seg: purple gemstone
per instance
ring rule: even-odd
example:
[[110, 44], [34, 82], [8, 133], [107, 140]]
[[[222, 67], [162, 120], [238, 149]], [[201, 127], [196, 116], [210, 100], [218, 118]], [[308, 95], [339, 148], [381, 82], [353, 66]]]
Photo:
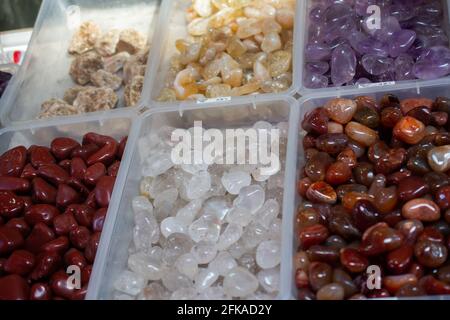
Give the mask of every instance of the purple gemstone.
[[426, 50], [423, 54], [419, 56], [413, 70], [415, 76], [420, 79], [427, 80], [440, 78], [446, 76], [450, 73], [450, 49], [441, 45], [436, 47], [432, 47]]
[[414, 60], [410, 55], [406, 54], [401, 54], [396, 58], [394, 63], [395, 73], [395, 80], [399, 81], [404, 80], [411, 80], [415, 79], [415, 77], [413, 73], [414, 61]]
[[331, 50], [327, 44], [317, 43], [311, 43], [306, 46], [305, 53], [305, 57], [307, 61], [312, 61], [329, 60], [331, 56]]
[[396, 57], [402, 53], [407, 52], [414, 42], [416, 38], [416, 34], [414, 31], [410, 30], [401, 30], [394, 33], [390, 40], [390, 56], [392, 57]]
[[323, 21], [324, 17], [324, 10], [322, 6], [317, 6], [313, 8], [312, 8], [310, 12], [309, 17], [310, 21], [314, 23], [319, 23]]
[[340, 86], [346, 83], [351, 81], [355, 76], [356, 68], [357, 61], [355, 53], [352, 48], [348, 45], [344, 45], [346, 44], [340, 46], [333, 50], [332, 54], [331, 65], [331, 77], [332, 83], [336, 86]]
[[359, 55], [370, 54], [375, 54], [383, 56], [388, 56], [389, 50], [389, 46], [385, 43], [366, 36], [366, 35], [361, 32], [355, 31], [348, 37], [349, 41], [353, 48]]
[[321, 61], [317, 61], [315, 62], [308, 62], [305, 67], [307, 72], [318, 75], [322, 75], [329, 71], [329, 66], [328, 62]]
[[372, 83], [369, 79], [362, 77], [364, 78], [360, 78], [355, 82], [355, 86], [356, 85], [358, 86]]
[[377, 30], [374, 34], [375, 38], [379, 40], [384, 42], [386, 41], [390, 41], [390, 40], [394, 33], [400, 31], [401, 29], [400, 25], [398, 21], [395, 17], [385, 17], [387, 18], [382, 18], [381, 23], [381, 29]]
[[412, 6], [408, 3], [394, 3], [391, 7], [390, 12], [391, 16], [395, 17], [398, 21], [403, 22], [401, 21], [406, 21], [413, 18], [416, 14], [416, 8]]
[[373, 54], [368, 54], [364, 56], [363, 55], [361, 62], [364, 68], [368, 73], [372, 75], [379, 76], [383, 74], [392, 70], [394, 64], [394, 60], [391, 58], [381, 56]]
[[323, 75], [319, 75], [307, 72], [306, 73], [304, 77], [304, 84], [306, 88], [313, 89], [325, 88], [328, 87], [329, 81], [328, 77]]

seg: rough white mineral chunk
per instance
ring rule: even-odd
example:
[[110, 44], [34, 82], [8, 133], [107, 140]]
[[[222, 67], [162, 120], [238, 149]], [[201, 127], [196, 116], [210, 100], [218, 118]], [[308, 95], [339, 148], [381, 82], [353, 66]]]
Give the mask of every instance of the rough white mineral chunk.
[[226, 294], [234, 298], [241, 298], [249, 295], [255, 292], [259, 285], [258, 279], [251, 273], [247, 269], [240, 267], [236, 267], [228, 273], [223, 282], [224, 290]]
[[273, 268], [280, 264], [281, 258], [281, 245], [279, 241], [272, 240], [268, 240], [261, 243], [258, 247], [256, 253], [256, 261], [259, 267], [263, 269], [268, 269]]

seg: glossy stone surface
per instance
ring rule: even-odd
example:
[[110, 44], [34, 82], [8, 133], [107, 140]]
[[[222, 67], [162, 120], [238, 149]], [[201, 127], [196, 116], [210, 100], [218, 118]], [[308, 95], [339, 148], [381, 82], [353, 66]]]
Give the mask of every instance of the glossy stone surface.
[[402, 214], [405, 218], [410, 219], [415, 219], [427, 222], [439, 220], [440, 216], [440, 208], [432, 201], [422, 198], [411, 200], [404, 205], [402, 209]]

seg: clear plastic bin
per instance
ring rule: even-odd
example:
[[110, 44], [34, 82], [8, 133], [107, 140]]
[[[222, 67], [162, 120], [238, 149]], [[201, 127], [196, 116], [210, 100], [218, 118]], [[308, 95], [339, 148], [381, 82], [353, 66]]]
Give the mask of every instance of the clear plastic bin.
[[[191, 0], [166, 0], [161, 7], [161, 12], [158, 24], [158, 30], [156, 35], [154, 41], [158, 45], [151, 54], [152, 65], [148, 72], [151, 79], [144, 85], [151, 87], [151, 91], [144, 92], [143, 97], [144, 101], [151, 101], [151, 107], [169, 106], [172, 103], [158, 102], [157, 100], [163, 88], [169, 67], [171, 57], [178, 52], [175, 46], [176, 40], [188, 37], [186, 17], [186, 9], [192, 4]], [[301, 21], [299, 17], [301, 14], [301, 6], [297, 5], [296, 10], [294, 30], [294, 45], [292, 55], [292, 73], [293, 82], [291, 86], [287, 91], [280, 94], [273, 93], [261, 94], [269, 99], [274, 98], [283, 94], [293, 96], [297, 93], [299, 85], [299, 73], [301, 68], [301, 64], [297, 58], [300, 52], [299, 49], [300, 41], [297, 40], [301, 34]], [[206, 101], [226, 101], [230, 100], [237, 101], [245, 101], [246, 96], [240, 97], [228, 97], [209, 99]], [[177, 103], [187, 107], [204, 102], [188, 101], [178, 101]], [[304, 1], [297, 1], [298, 4]]]
[[[309, 24], [310, 24], [309, 15], [310, 10], [318, 0], [303, 0], [297, 1], [297, 5], [299, 8], [300, 14], [298, 18], [301, 24], [300, 31], [297, 38], [299, 42], [298, 47], [298, 54], [297, 56], [299, 68], [298, 74], [299, 92], [301, 96], [312, 95], [325, 95], [332, 90], [336, 94], [340, 94], [340, 90], [346, 92], [347, 90], [362, 89], [377, 87], [385, 87], [385, 90], [395, 89], [398, 85], [419, 86], [427, 83], [430, 85], [439, 85], [445, 83], [450, 83], [450, 75], [444, 78], [426, 81], [422, 80], [396, 81], [365, 84], [349, 86], [331, 87], [319, 89], [310, 89], [305, 87], [304, 82], [304, 74], [305, 56], [304, 51], [308, 40]], [[443, 7], [443, 28], [450, 40], [450, 9], [449, 2], [445, 0], [441, 0]]]
[[[125, 184], [119, 184], [113, 195], [109, 213], [104, 228], [102, 237], [88, 290], [87, 299], [112, 299], [114, 291], [113, 284], [118, 275], [127, 267], [128, 251], [132, 238], [134, 222], [131, 206], [132, 199], [139, 194], [139, 187], [141, 179], [142, 160], [138, 149], [137, 140], [129, 140], [130, 151], [128, 155], [131, 160]], [[296, 101], [290, 97], [284, 97], [277, 99], [253, 99], [243, 103], [220, 103], [201, 108], [195, 107], [183, 110], [182, 116], [176, 107], [155, 110], [151, 110], [144, 115], [136, 126], [138, 131], [137, 138], [156, 131], [163, 126], [169, 125], [178, 128], [189, 128], [193, 126], [193, 121], [202, 120], [204, 128], [232, 128], [252, 125], [256, 122], [262, 120], [274, 123], [281, 121], [289, 122], [289, 126], [294, 128], [299, 116]], [[282, 211], [283, 226], [282, 243], [282, 250], [280, 299], [289, 299], [291, 295], [291, 272], [292, 238], [293, 202], [295, 190], [295, 163], [296, 156], [293, 152], [293, 142], [298, 140], [289, 138], [285, 170], [285, 182]], [[289, 136], [298, 132], [290, 130]]]
[[[130, 141], [134, 141], [135, 129], [134, 122], [137, 116], [132, 112], [124, 110], [107, 116], [98, 115], [96, 116], [84, 116], [83, 119], [75, 118], [42, 122], [37, 122], [33, 124], [25, 124], [8, 127], [0, 130], [0, 155], [12, 148], [22, 145], [28, 147], [35, 145], [50, 146], [52, 140], [58, 137], [69, 137], [81, 142], [83, 137], [86, 133], [93, 132], [114, 137], [115, 139], [119, 139], [128, 136]], [[126, 147], [114, 188], [113, 199], [120, 196], [120, 195], [127, 172], [130, 150], [133, 144], [129, 143]], [[109, 207], [108, 215], [114, 211], [114, 205]], [[103, 232], [102, 237], [110, 237], [111, 233]]]
[[[386, 94], [390, 93], [397, 96], [401, 99], [420, 97], [426, 97], [434, 100], [438, 96], [450, 97], [450, 86], [446, 85], [433, 85], [429, 83], [423, 83], [422, 86], [404, 86], [399, 89], [399, 86], [386, 88], [380, 87], [361, 89], [354, 89], [343, 92], [339, 97], [348, 98], [352, 99], [358, 96], [369, 96], [374, 98], [378, 101]], [[296, 136], [298, 140], [292, 143], [294, 150], [291, 150], [291, 154], [296, 154], [297, 158], [297, 166], [296, 179], [298, 180], [301, 174], [301, 170], [305, 164], [304, 158], [303, 139], [306, 133], [300, 126], [306, 114], [317, 108], [322, 106], [331, 99], [336, 98], [336, 93], [332, 91], [325, 94], [304, 97], [299, 100], [299, 118], [292, 123], [291, 131], [296, 131], [297, 135], [292, 134], [292, 137]], [[294, 279], [296, 270], [293, 264], [293, 258], [299, 243], [294, 235], [291, 245], [292, 251], [290, 267], [291, 281], [291, 297], [295, 299], [297, 295], [297, 290]], [[296, 191], [293, 199], [292, 197], [295, 212], [303, 200]], [[418, 299], [445, 300], [450, 300], [450, 295], [444, 296], [427, 296]], [[295, 234], [295, 215], [288, 233]], [[400, 298], [389, 298], [397, 300]]]
[[[147, 36], [151, 44], [161, 0], [100, 0], [96, 1], [88, 0], [44, 0], [36, 22], [28, 50], [22, 66], [0, 102], [1, 112], [1, 121], [5, 126], [15, 123], [34, 120], [39, 113], [42, 103], [51, 98], [62, 98], [66, 90], [75, 85], [69, 74], [72, 57], [67, 53], [72, 36], [80, 24], [91, 19], [105, 31], [115, 28], [119, 29], [134, 28]], [[124, 103], [122, 98], [118, 104], [118, 108], [124, 107]], [[116, 111], [98, 112], [102, 114]], [[140, 102], [135, 109], [141, 106]]]

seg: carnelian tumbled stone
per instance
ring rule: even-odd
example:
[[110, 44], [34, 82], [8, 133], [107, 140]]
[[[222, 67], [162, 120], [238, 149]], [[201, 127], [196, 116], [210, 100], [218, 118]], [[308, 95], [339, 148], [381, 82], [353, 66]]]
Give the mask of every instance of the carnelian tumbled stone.
[[410, 116], [406, 116], [401, 119], [395, 126], [393, 130], [393, 133], [395, 137], [404, 142], [410, 144], [416, 144], [420, 142], [424, 138], [426, 134], [425, 125], [420, 121]]

